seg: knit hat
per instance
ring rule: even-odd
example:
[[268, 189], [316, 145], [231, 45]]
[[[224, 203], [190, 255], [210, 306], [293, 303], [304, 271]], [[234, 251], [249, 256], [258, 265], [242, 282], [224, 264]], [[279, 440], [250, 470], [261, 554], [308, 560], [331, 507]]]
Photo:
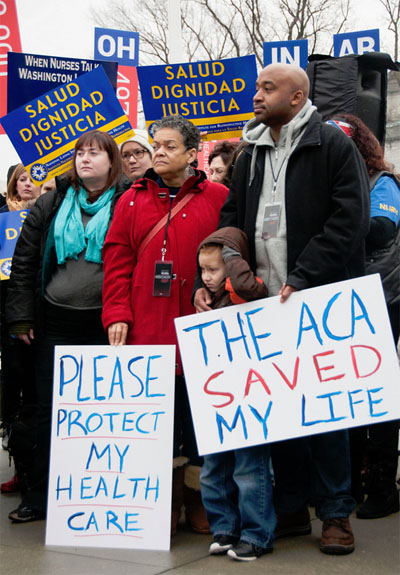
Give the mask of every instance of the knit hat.
[[351, 130], [352, 132], [352, 127], [349, 123], [342, 120], [337, 119], [333, 119], [325, 122], [325, 123], [333, 126], [340, 129], [349, 137], [351, 138], [352, 137]]
[[146, 131], [145, 130], [135, 129], [134, 132], [135, 132], [135, 136], [126, 140], [119, 146], [121, 152], [122, 154], [123, 147], [126, 143], [131, 142], [136, 142], [148, 151], [149, 151], [152, 156], [153, 152], [153, 149], [148, 140], [148, 136]]

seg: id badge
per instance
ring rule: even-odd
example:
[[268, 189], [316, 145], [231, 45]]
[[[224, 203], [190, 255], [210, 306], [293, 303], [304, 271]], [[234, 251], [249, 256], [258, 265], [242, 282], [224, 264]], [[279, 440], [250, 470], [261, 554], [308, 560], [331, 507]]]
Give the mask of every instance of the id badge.
[[265, 206], [263, 222], [262, 231], [262, 239], [266, 240], [272, 237], [276, 237], [278, 233], [280, 223], [281, 213], [281, 201], [276, 203], [266, 204]]
[[169, 297], [171, 291], [172, 273], [173, 261], [156, 261], [155, 264], [154, 282], [153, 289], [153, 296], [160, 297]]

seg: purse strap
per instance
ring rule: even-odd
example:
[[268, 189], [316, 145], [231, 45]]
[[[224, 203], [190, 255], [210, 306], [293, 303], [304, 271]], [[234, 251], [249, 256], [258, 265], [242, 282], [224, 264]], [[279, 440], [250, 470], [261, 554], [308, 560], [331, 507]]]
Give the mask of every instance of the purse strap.
[[153, 238], [166, 224], [170, 220], [190, 201], [195, 194], [194, 192], [189, 193], [177, 203], [170, 213], [167, 214], [151, 229], [142, 242], [139, 247], [137, 256], [137, 260], [139, 260], [147, 246]]

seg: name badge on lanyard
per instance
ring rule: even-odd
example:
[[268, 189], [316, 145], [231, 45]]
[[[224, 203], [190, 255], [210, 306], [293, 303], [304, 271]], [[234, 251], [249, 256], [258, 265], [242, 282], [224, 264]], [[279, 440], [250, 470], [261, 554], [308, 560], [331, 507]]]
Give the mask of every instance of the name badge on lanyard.
[[279, 228], [281, 215], [281, 202], [276, 202], [274, 203], [266, 204], [264, 209], [264, 213], [262, 229], [262, 239], [267, 240], [270, 238], [277, 236]]
[[155, 261], [155, 268], [153, 290], [153, 296], [160, 297], [169, 297], [171, 290], [171, 284], [173, 277], [172, 273], [173, 261]]

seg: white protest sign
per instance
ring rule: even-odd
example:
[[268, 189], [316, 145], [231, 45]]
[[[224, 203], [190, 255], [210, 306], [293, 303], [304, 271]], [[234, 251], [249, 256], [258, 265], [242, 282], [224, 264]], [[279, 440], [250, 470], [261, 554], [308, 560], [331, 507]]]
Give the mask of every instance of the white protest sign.
[[400, 369], [391, 331], [379, 275], [374, 275], [293, 293], [283, 305], [276, 297], [184, 317], [175, 320], [198, 446], [201, 455], [270, 442], [400, 418]]
[[79, 546], [169, 550], [170, 545], [171, 492], [175, 363], [175, 346], [56, 346], [55, 354], [52, 435], [46, 537], [46, 544]]

